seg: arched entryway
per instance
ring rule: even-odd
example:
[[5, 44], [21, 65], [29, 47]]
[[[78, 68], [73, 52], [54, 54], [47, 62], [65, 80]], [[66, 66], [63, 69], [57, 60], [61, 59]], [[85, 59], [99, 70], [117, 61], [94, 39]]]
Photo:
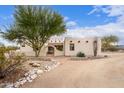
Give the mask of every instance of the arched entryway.
[[54, 47], [52, 46], [48, 46], [48, 49], [47, 54], [50, 55], [54, 56]]

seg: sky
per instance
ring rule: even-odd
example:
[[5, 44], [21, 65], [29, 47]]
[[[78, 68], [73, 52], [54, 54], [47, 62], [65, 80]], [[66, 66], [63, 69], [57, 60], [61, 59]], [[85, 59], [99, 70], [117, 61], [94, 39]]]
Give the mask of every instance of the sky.
[[[124, 6], [106, 6], [98, 5], [94, 6], [90, 5], [81, 5], [83, 6], [77, 5], [72, 5], [74, 6], [68, 5], [59, 5], [55, 6], [47, 6], [49, 7], [61, 14], [64, 18], [65, 24], [66, 22], [67, 31], [64, 35], [64, 36], [79, 37], [87, 37], [96, 36], [100, 37], [108, 35], [115, 35], [119, 37], [119, 44], [124, 44]], [[0, 6], [0, 27], [3, 31], [4, 29], [4, 27], [9, 25], [13, 23], [14, 18], [13, 15], [15, 10], [15, 6], [7, 5], [9, 6]], [[2, 39], [0, 39], [0, 42], [4, 42], [5, 44], [9, 44], [8, 43], [6, 40]]]

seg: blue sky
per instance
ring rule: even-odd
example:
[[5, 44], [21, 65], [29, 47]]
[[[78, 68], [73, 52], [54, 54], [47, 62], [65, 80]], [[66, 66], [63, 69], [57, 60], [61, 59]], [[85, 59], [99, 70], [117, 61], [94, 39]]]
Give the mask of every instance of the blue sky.
[[[105, 24], [111, 21], [115, 21], [115, 18], [110, 18], [112, 19], [107, 18], [106, 14], [102, 13], [96, 14], [96, 13], [92, 15], [88, 15], [88, 14], [93, 8], [93, 6], [70, 6], [72, 5], [68, 6], [65, 5], [61, 6], [57, 5], [55, 6], [48, 6], [50, 7], [54, 10], [59, 12], [59, 13], [65, 17], [68, 17], [70, 21], [71, 20], [76, 21], [76, 23], [79, 25], [77, 26], [88, 27], [86, 26], [90, 27], [88, 26], [92, 27], [93, 26]], [[12, 16], [14, 12], [15, 6], [0, 6], [0, 25], [8, 25], [8, 24], [13, 22]]]
[[[83, 37], [90, 36], [99, 36], [99, 37], [107, 35], [112, 35], [110, 34], [117, 35], [120, 39], [119, 45], [120, 44], [124, 44], [124, 24], [124, 6], [91, 6], [81, 5], [83, 6], [75, 5], [74, 6], [68, 5], [69, 6], [63, 5], [59, 5], [55, 6], [48, 6], [50, 7], [54, 10], [57, 11], [63, 16], [66, 23], [68, 29], [66, 35], [69, 36]], [[15, 8], [15, 6], [0, 6], [0, 28], [4, 29], [3, 28], [3, 27], [12, 23], [13, 23], [14, 17], [13, 19], [13, 15]]]

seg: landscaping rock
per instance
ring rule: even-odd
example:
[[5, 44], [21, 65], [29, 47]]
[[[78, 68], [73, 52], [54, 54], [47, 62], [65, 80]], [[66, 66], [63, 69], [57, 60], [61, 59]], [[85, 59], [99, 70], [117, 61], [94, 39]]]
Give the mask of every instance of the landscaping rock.
[[42, 74], [43, 72], [43, 70], [37, 70], [37, 74]]
[[22, 78], [22, 80], [20, 82], [21, 86], [22, 85], [27, 82], [26, 78]]
[[20, 86], [20, 82], [16, 82], [15, 84], [14, 82], [14, 87], [17, 88]]
[[32, 67], [40, 67], [41, 66], [40, 63], [36, 63], [32, 64]]
[[25, 77], [29, 75], [29, 73], [25, 73], [24, 75]]
[[0, 88], [2, 86], [3, 87], [10, 88], [14, 88], [12, 87], [17, 88], [21, 86], [25, 83], [27, 82], [31, 82], [41, 74], [45, 71], [45, 72], [49, 71], [53, 69], [59, 65], [59, 62], [57, 62], [54, 60], [50, 61], [46, 61], [41, 63], [43, 64], [37, 63], [40, 61], [38, 61], [35, 63], [29, 63], [29, 65], [31, 65], [33, 67], [39, 67], [37, 68], [32, 69], [25, 73], [23, 78], [21, 78], [13, 84], [14, 83], [5, 83], [0, 85]]
[[13, 88], [14, 85], [10, 83], [7, 83], [6, 87], [4, 88]]
[[32, 80], [36, 78], [38, 76], [35, 74], [33, 75], [30, 76], [30, 77]]
[[35, 63], [29, 63], [29, 65], [33, 65]]

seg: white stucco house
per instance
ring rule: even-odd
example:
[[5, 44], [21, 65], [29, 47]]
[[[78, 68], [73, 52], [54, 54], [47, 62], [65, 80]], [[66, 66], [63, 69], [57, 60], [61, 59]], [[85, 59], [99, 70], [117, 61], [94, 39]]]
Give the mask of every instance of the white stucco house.
[[[85, 54], [87, 56], [97, 56], [94, 54], [100, 55], [101, 51], [101, 39], [97, 37], [87, 37], [83, 38], [67, 37], [64, 38], [60, 37], [52, 37], [54, 38], [50, 38], [50, 40], [45, 44], [41, 50], [40, 55], [41, 56], [76, 56], [77, 54], [77, 53], [81, 52]], [[24, 45], [20, 47], [20, 51], [24, 53], [25, 53], [26, 56], [33, 56], [36, 54], [33, 51], [33, 49], [31, 47]]]

